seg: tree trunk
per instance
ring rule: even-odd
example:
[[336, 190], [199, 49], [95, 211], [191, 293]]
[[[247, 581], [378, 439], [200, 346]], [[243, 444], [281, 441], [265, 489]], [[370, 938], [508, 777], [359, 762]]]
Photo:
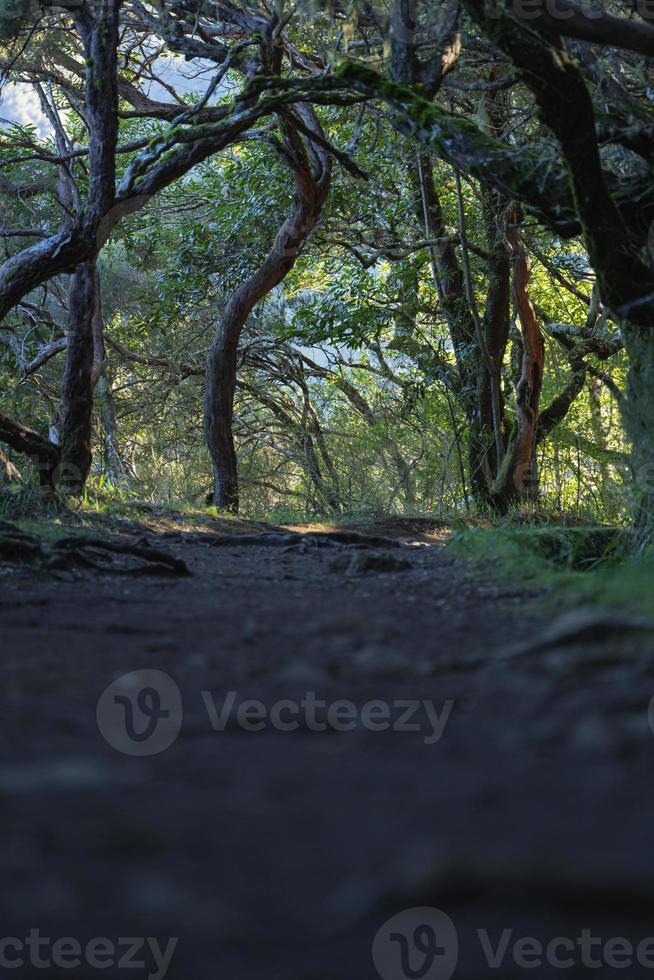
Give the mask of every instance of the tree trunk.
[[[492, 188], [481, 186], [482, 213], [487, 254], [487, 289], [482, 328], [482, 343], [476, 351], [477, 373], [475, 410], [469, 426], [469, 460], [471, 484], [476, 501], [484, 508], [494, 507], [492, 486], [501, 468], [506, 448], [505, 407], [501, 376], [510, 330], [511, 267], [505, 239], [501, 229], [508, 202], [505, 196]], [[505, 93], [498, 91], [486, 91], [480, 106], [481, 129], [499, 141], [504, 137], [508, 123], [508, 105]], [[489, 83], [496, 81], [500, 73], [499, 66], [494, 66], [489, 73]]]
[[625, 429], [632, 444], [631, 464], [633, 481], [633, 492], [634, 522], [639, 544], [644, 547], [654, 541], [654, 333], [651, 328], [647, 329], [624, 324], [622, 331], [629, 357], [629, 370], [627, 388], [621, 407]]
[[60, 458], [58, 447], [36, 432], [14, 421], [0, 412], [0, 442], [4, 442], [13, 449], [28, 456], [37, 472], [40, 484], [48, 494], [53, 491]]
[[514, 208], [507, 215], [507, 243], [510, 251], [512, 267], [514, 299], [521, 325], [523, 349], [522, 369], [516, 390], [516, 419], [506, 457], [494, 489], [496, 504], [504, 511], [511, 501], [523, 498], [533, 499], [537, 491], [537, 474], [535, 460], [536, 437], [544, 369], [544, 340], [529, 295], [530, 264], [519, 225], [522, 216], [519, 208]]
[[[328, 151], [309, 139], [305, 145], [292, 123], [284, 122], [283, 158], [293, 171], [295, 183], [295, 198], [291, 212], [278, 231], [271, 250], [257, 271], [233, 293], [228, 302], [208, 357], [206, 375], [205, 414], [205, 432], [214, 470], [214, 503], [219, 510], [237, 513], [239, 505], [237, 462], [232, 430], [234, 397], [236, 386], [238, 345], [242, 330], [255, 304], [283, 280], [295, 263], [301, 248], [318, 220], [328, 193], [331, 176], [331, 163]], [[313, 111], [305, 107], [295, 107], [305, 128], [322, 135], [319, 123]]]
[[[468, 429], [468, 461], [473, 497], [483, 506], [489, 502], [489, 486], [496, 472], [492, 459], [495, 455], [492, 404], [490, 387], [486, 390], [490, 377], [486, 370], [478, 340], [474, 316], [466, 295], [465, 276], [447, 228], [434, 177], [432, 161], [428, 153], [420, 152], [417, 157], [417, 167], [410, 172], [416, 191], [416, 215], [428, 239], [440, 243], [430, 247], [430, 266], [441, 309], [446, 319], [456, 363], [457, 377], [456, 395], [465, 415]], [[462, 485], [467, 504], [464, 469], [462, 463]], [[451, 421], [456, 425], [453, 412]]]
[[[593, 441], [599, 448], [601, 452], [605, 452], [607, 448], [606, 437], [603, 425], [601, 400], [603, 388], [601, 380], [594, 378], [590, 378], [587, 384], [587, 388], [589, 401], [590, 425]], [[606, 491], [610, 483], [609, 463], [604, 459], [599, 462], [600, 484], [600, 497], [603, 503]]]
[[97, 382], [96, 388], [100, 415], [104, 432], [104, 472], [110, 483], [114, 485], [126, 482], [126, 467], [122, 457], [117, 431], [118, 427], [114, 400], [110, 382], [105, 369], [103, 368]]
[[214, 468], [214, 504], [218, 510], [237, 514], [239, 507], [239, 496], [237, 464], [232, 428], [234, 397], [236, 388], [238, 340], [241, 328], [234, 325], [242, 318], [237, 310], [230, 318], [231, 300], [219, 326], [216, 337], [209, 353], [206, 377], [205, 416], [205, 433]]
[[428, 239], [439, 243], [429, 248], [431, 273], [442, 310], [447, 322], [464, 399], [474, 386], [474, 370], [471, 370], [469, 354], [476, 341], [475, 323], [465, 293], [464, 273], [459, 263], [446, 223], [434, 176], [432, 159], [428, 153], [420, 152], [417, 157], [417, 165], [410, 168], [410, 175], [416, 191], [416, 216]]
[[[482, 206], [488, 259], [487, 263], [488, 285], [482, 326], [485, 346], [497, 377], [492, 379], [487, 362], [479, 348], [475, 349], [477, 368], [476, 399], [475, 409], [469, 424], [469, 461], [471, 485], [475, 499], [482, 507], [493, 507], [493, 498], [491, 488], [503, 461], [497, 451], [498, 434], [505, 449], [504, 419], [505, 415], [504, 398], [500, 382], [500, 374], [509, 338], [511, 279], [510, 262], [505, 243], [499, 231], [500, 217], [506, 209], [506, 201], [495, 191], [482, 189]], [[493, 380], [495, 384], [499, 419], [495, 423], [493, 408]]]
[[518, 497], [523, 493], [532, 500], [537, 493], [537, 469], [535, 459], [536, 435], [544, 370], [544, 341], [528, 292], [530, 265], [520, 230], [517, 225], [521, 217], [519, 212], [514, 212], [512, 216], [517, 227], [509, 230], [508, 237], [512, 250], [513, 278], [515, 301], [522, 328], [524, 351], [522, 373], [516, 392], [517, 427], [516, 452], [512, 478]]
[[92, 425], [94, 358], [95, 354], [94, 333], [94, 321], [99, 315], [98, 305], [99, 301], [95, 266], [94, 262], [86, 262], [77, 267], [72, 277], [69, 296], [69, 321], [67, 354], [62, 393], [62, 408], [61, 461], [59, 481], [63, 489], [74, 495], [80, 495], [83, 491], [91, 466], [92, 459], [91, 444]]

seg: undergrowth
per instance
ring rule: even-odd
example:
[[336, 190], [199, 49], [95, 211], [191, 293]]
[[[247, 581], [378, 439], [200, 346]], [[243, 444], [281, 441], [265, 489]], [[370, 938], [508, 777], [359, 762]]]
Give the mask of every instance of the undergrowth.
[[595, 525], [577, 527], [555, 526], [518, 526], [509, 522], [494, 525], [468, 526], [454, 531], [447, 545], [449, 552], [497, 578], [541, 588], [546, 599], [561, 608], [584, 604], [624, 608], [641, 614], [654, 615], [654, 548], [638, 552], [634, 551], [631, 533], [627, 528]]
[[368, 524], [404, 522], [409, 529], [413, 522], [432, 522], [434, 526], [447, 528], [450, 534], [446, 547], [450, 555], [467, 561], [473, 573], [534, 587], [560, 607], [588, 604], [626, 608], [654, 616], [654, 547], [636, 552], [634, 535], [627, 526], [601, 525], [580, 519], [580, 515], [556, 514], [536, 509], [520, 508], [500, 520], [481, 514], [431, 514], [426, 511], [400, 515], [371, 512], [318, 517], [281, 509], [269, 514], [218, 515], [213, 507], [194, 507], [185, 502], [164, 504], [96, 487], [77, 502], [56, 493], [46, 500], [39, 488], [23, 484], [20, 488], [0, 495], [0, 519], [18, 524], [21, 528], [54, 537], [72, 530], [111, 525], [113, 521], [133, 524], [137, 529], [141, 521], [151, 516], [158, 525], [205, 525], [210, 527], [260, 523], [277, 526], [317, 522], [351, 528]]

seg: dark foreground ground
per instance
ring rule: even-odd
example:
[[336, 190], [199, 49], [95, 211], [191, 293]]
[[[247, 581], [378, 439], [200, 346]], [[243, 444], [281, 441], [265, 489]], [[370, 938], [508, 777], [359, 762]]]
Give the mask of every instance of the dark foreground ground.
[[[52, 575], [0, 565], [1, 712], [0, 759], [0, 938], [70, 937], [81, 944], [103, 936], [116, 945], [116, 954], [93, 947], [103, 965], [40, 967], [32, 949], [0, 944], [0, 977], [161, 977], [149, 946], [145, 966], [128, 966], [128, 936], [179, 940], [166, 975], [173, 980], [386, 980], [654, 975], [654, 940], [636, 956], [637, 944], [654, 934], [653, 846], [654, 738], [648, 724], [648, 704], [654, 692], [654, 649], [649, 635], [616, 620], [560, 629], [548, 597], [502, 584], [453, 562], [434, 537], [406, 528], [403, 548], [213, 546], [187, 533], [150, 534], [150, 541], [187, 560], [192, 578], [136, 577], [87, 571]], [[267, 715], [283, 699], [283, 721], [310, 695], [329, 704], [347, 698], [341, 720], [358, 714], [351, 731], [315, 731], [326, 711], [299, 708], [299, 729], [248, 731], [233, 717], [240, 701], [258, 699]], [[373, 731], [361, 722], [361, 710], [374, 699], [395, 723], [412, 700], [429, 701], [444, 726], [439, 739], [424, 707], [409, 720], [418, 730]], [[148, 674], [110, 690], [96, 713], [103, 690], [123, 674], [159, 670], [175, 680], [162, 688]], [[206, 702], [219, 709], [231, 690], [237, 703], [222, 732], [213, 730]], [[418, 907], [440, 908], [452, 921], [412, 911], [379, 935], [373, 963], [372, 941], [391, 915]], [[183, 701], [182, 730], [166, 751], [137, 757], [118, 750], [162, 748], [179, 726], [175, 683]], [[526, 937], [563, 941], [540, 955]], [[52, 945], [36, 951], [47, 962]]]

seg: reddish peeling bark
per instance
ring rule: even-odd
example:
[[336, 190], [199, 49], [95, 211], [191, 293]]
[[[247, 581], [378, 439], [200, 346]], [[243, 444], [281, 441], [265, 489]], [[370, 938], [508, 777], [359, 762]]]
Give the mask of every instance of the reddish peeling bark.
[[533, 498], [537, 495], [538, 485], [535, 456], [538, 430], [539, 411], [544, 369], [544, 340], [529, 295], [530, 262], [521, 231], [522, 210], [513, 204], [506, 213], [506, 246], [510, 257], [514, 303], [520, 321], [523, 351], [521, 374], [515, 392], [516, 418], [500, 473], [492, 488], [493, 504], [500, 511], [506, 511], [511, 502], [526, 498]]
[[[236, 387], [238, 345], [242, 330], [255, 304], [283, 280], [295, 263], [301, 249], [319, 219], [329, 188], [331, 176], [331, 163], [328, 151], [322, 145], [308, 140], [306, 147], [292, 123], [285, 127], [284, 159], [293, 171], [295, 183], [295, 197], [291, 211], [279, 229], [271, 249], [261, 265], [229, 298], [207, 360], [205, 407], [205, 433], [214, 469], [214, 502], [218, 509], [233, 512], [238, 511], [239, 501], [237, 462], [232, 429], [234, 396]], [[304, 127], [322, 136], [321, 128], [315, 115], [308, 109], [298, 108]]]
[[529, 294], [530, 263], [520, 227], [521, 209], [513, 208], [507, 216], [507, 240], [512, 266], [514, 299], [521, 326], [523, 346], [522, 373], [516, 389], [516, 432], [512, 447], [510, 469], [510, 477], [516, 496], [533, 495], [537, 488], [534, 453], [544, 370], [544, 341]]

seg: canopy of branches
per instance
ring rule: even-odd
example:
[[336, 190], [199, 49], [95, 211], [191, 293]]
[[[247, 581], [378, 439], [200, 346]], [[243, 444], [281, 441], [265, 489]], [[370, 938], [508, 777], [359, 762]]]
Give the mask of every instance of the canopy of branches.
[[282, 0], [43, 0], [22, 4], [1, 0], [0, 29], [3, 128], [0, 137], [0, 479], [9, 487], [39, 482], [44, 493], [92, 491], [199, 503], [211, 492], [218, 507], [261, 513], [500, 509], [525, 499], [620, 520], [630, 510], [648, 534], [654, 509], [654, 294], [650, 226], [654, 216], [654, 29], [646, 9], [616, 0], [591, 9], [568, 2], [530, 4], [460, 0], [290, 4]]

